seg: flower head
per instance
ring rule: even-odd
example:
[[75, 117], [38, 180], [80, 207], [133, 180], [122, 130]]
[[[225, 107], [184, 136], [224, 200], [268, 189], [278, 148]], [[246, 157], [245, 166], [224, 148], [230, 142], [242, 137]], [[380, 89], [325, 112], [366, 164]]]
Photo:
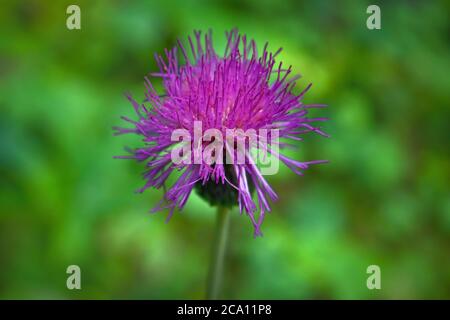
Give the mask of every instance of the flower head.
[[[256, 150], [272, 159], [280, 160], [299, 176], [311, 164], [326, 162], [322, 160], [302, 162], [284, 156], [277, 151], [290, 144], [278, 141], [301, 140], [300, 135], [311, 132], [326, 136], [313, 122], [327, 120], [323, 118], [307, 118], [308, 109], [323, 107], [317, 104], [303, 104], [302, 99], [311, 84], [298, 94], [293, 93], [293, 89], [299, 76], [292, 76], [291, 67], [285, 69], [281, 62], [277, 63], [276, 58], [281, 49], [273, 53], [269, 52], [266, 43], [259, 55], [255, 42], [233, 30], [226, 34], [227, 42], [223, 55], [219, 55], [213, 48], [211, 31], [202, 37], [201, 32], [194, 32], [195, 38], [188, 37], [188, 47], [179, 42], [172, 50], [165, 50], [165, 57], [155, 55], [160, 72], [150, 74], [154, 78], [161, 78], [164, 90], [162, 94], [157, 93], [149, 79], [145, 77], [146, 99], [142, 104], [127, 95], [138, 116], [137, 121], [122, 117], [132, 124], [131, 128], [115, 128], [117, 134], [132, 133], [143, 136], [144, 146], [130, 151], [131, 155], [118, 158], [130, 158], [146, 162], [145, 183], [140, 192], [150, 187], [161, 188], [174, 170], [179, 172], [178, 180], [165, 192], [164, 198], [153, 211], [170, 208], [169, 220], [175, 208], [182, 209], [194, 189], [212, 204], [226, 205], [237, 204], [241, 213], [245, 211], [253, 224], [255, 235], [262, 235], [260, 228], [266, 213], [270, 211], [269, 200], [276, 201], [278, 196], [267, 181], [252, 150]], [[237, 140], [228, 140], [229, 131], [238, 129], [244, 132], [254, 131], [255, 140], [238, 134], [233, 137]], [[198, 123], [205, 134], [209, 130], [215, 130], [216, 136], [208, 139], [196, 138]], [[192, 137], [180, 144], [179, 137], [173, 134], [179, 130]], [[221, 147], [204, 152], [212, 142], [221, 142]], [[182, 161], [174, 161], [174, 154], [180, 155]], [[180, 146], [189, 146], [191, 150], [175, 149]], [[227, 139], [218, 139], [217, 134], [223, 134]], [[235, 161], [240, 155], [243, 162]], [[225, 162], [229, 157], [234, 161]]]

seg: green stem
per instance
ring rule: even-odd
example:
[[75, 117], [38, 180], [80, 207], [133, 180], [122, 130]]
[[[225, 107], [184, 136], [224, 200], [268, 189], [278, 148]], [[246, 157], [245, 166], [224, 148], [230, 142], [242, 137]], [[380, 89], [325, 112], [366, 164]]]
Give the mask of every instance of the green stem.
[[217, 216], [216, 233], [215, 233], [209, 272], [208, 279], [207, 295], [207, 299], [211, 300], [215, 300], [219, 298], [220, 293], [223, 274], [224, 264], [230, 221], [230, 215], [227, 208], [221, 207], [219, 206], [217, 209]]

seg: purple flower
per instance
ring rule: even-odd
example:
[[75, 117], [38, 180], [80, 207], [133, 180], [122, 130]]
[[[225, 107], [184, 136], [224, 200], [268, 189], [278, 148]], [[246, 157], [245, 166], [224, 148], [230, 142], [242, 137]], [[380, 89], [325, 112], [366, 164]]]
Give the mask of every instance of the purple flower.
[[[311, 164], [327, 162], [323, 160], [301, 162], [289, 158], [274, 150], [274, 145], [281, 148], [289, 146], [289, 140], [301, 140], [300, 135], [311, 131], [327, 137], [313, 122], [327, 120], [323, 118], [307, 118], [308, 109], [324, 107], [318, 104], [303, 104], [302, 99], [311, 84], [298, 94], [293, 93], [293, 89], [299, 76], [291, 76], [292, 70], [275, 61], [281, 49], [272, 54], [266, 44], [259, 55], [255, 41], [247, 39], [246, 35], [240, 35], [236, 29], [226, 33], [227, 43], [223, 56], [219, 55], [213, 48], [211, 31], [202, 38], [201, 32], [194, 32], [195, 40], [188, 36], [189, 50], [178, 40], [178, 46], [165, 51], [165, 57], [154, 55], [160, 70], [150, 76], [162, 79], [164, 94], [158, 94], [149, 79], [145, 78], [146, 98], [142, 105], [127, 95], [139, 118], [135, 121], [125, 117], [123, 119], [132, 124], [131, 128], [115, 128], [117, 134], [134, 133], [143, 136], [144, 146], [130, 151], [132, 155], [118, 157], [146, 161], [145, 185], [138, 191], [142, 192], [149, 187], [161, 188], [174, 171], [179, 172], [178, 180], [165, 192], [164, 198], [153, 211], [170, 208], [169, 220], [176, 208], [182, 209], [194, 188], [211, 204], [228, 205], [233, 202], [250, 217], [256, 236], [262, 235], [260, 228], [266, 213], [270, 211], [269, 200], [276, 201], [278, 196], [266, 180], [249, 152], [244, 154], [245, 162], [228, 164], [218, 160], [212, 163], [189, 161], [175, 163], [172, 159], [172, 149], [180, 143], [171, 137], [175, 130], [182, 129], [194, 136], [194, 122], [200, 122], [203, 130], [217, 129], [226, 136], [226, 129], [259, 130], [276, 130], [282, 142], [269, 140], [264, 143], [249, 144], [245, 149], [257, 149], [271, 155], [272, 159], [280, 160], [299, 176]], [[222, 154], [217, 156], [221, 159], [228, 155], [236, 155], [238, 151], [235, 143], [225, 143]], [[189, 143], [194, 152], [185, 158], [189, 160], [207, 145], [204, 141], [193, 140]]]

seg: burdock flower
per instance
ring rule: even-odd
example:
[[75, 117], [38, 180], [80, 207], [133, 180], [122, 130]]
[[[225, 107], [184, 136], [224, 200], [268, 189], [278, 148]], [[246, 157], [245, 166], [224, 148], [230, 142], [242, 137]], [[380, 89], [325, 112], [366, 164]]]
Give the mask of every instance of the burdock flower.
[[[150, 187], [161, 188], [172, 173], [178, 170], [179, 176], [175, 183], [166, 191], [163, 199], [153, 211], [169, 208], [168, 220], [176, 208], [182, 210], [194, 188], [205, 199], [214, 205], [227, 206], [238, 205], [241, 213], [245, 212], [252, 222], [256, 236], [262, 235], [260, 228], [266, 213], [270, 211], [269, 200], [277, 201], [277, 195], [265, 178], [253, 151], [259, 151], [273, 161], [280, 160], [299, 176], [312, 164], [326, 162], [322, 160], [302, 162], [284, 156], [277, 151], [289, 145], [289, 140], [301, 140], [300, 135], [311, 132], [326, 136], [314, 122], [327, 120], [323, 118], [307, 118], [308, 109], [324, 107], [318, 104], [303, 104], [302, 99], [311, 84], [298, 94], [293, 91], [299, 76], [292, 76], [291, 67], [285, 69], [281, 62], [275, 62], [280, 49], [274, 53], [269, 52], [267, 42], [259, 54], [254, 40], [248, 40], [245, 35], [240, 35], [236, 29], [226, 33], [227, 43], [223, 55], [219, 55], [213, 47], [211, 31], [202, 38], [201, 32], [194, 32], [195, 39], [188, 37], [188, 47], [179, 42], [172, 50], [165, 50], [165, 57], [155, 55], [160, 72], [150, 74], [155, 78], [161, 78], [164, 92], [158, 93], [149, 79], [145, 77], [146, 99], [142, 104], [127, 95], [139, 118], [135, 121], [124, 117], [122, 118], [132, 124], [132, 128], [115, 128], [117, 134], [130, 133], [142, 135], [144, 146], [130, 151], [132, 155], [119, 157], [145, 161], [147, 168], [143, 176], [146, 181], [140, 192]], [[231, 129], [246, 133], [254, 129], [256, 139], [243, 144], [230, 141], [227, 134]], [[213, 128], [228, 139], [207, 139], [200, 132], [200, 138], [195, 138], [199, 124], [203, 133]], [[222, 143], [223, 148], [207, 153], [202, 153], [212, 141]], [[182, 161], [173, 161], [174, 148], [190, 146], [190, 150], [176, 151]], [[244, 161], [225, 161], [226, 156], [237, 157], [242, 156]], [[181, 143], [180, 136], [173, 133], [181, 131], [190, 138]], [[237, 141], [243, 137], [235, 134]]]

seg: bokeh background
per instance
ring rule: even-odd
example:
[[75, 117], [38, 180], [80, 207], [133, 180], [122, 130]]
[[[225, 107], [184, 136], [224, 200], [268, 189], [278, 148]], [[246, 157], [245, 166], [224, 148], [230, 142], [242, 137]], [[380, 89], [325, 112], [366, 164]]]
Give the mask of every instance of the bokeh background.
[[[193, 194], [184, 211], [165, 224], [166, 213], [148, 214], [163, 194], [158, 190], [134, 193], [142, 184], [143, 165], [132, 161], [114, 160], [112, 156], [123, 154], [123, 146], [138, 146], [141, 138], [130, 136], [112, 137], [112, 126], [123, 124], [119, 117], [134, 114], [123, 93], [130, 90], [136, 98], [144, 98], [143, 77], [156, 69], [152, 54], [174, 45], [177, 38], [185, 39], [194, 29], [206, 30], [212, 27], [218, 49], [224, 46], [224, 31], [236, 26], [261, 46], [268, 40], [272, 49], [285, 48], [280, 58], [303, 75], [296, 91], [313, 82], [304, 102], [329, 104], [329, 108], [314, 113], [332, 118], [323, 128], [333, 137], [308, 136], [294, 155], [298, 160], [329, 159], [331, 163], [313, 167], [301, 178], [283, 168], [279, 174], [267, 178], [281, 196], [263, 225], [264, 238], [253, 239], [250, 220], [234, 211], [223, 298], [270, 299], [333, 299], [450, 298], [449, 104], [450, 98], [449, 2], [442, 1], [413, 1], [377, 2], [382, 12], [382, 30], [369, 31], [366, 27], [368, 1], [280, 1], [258, 0], [208, 1], [179, 0], [147, 1], [1, 1], [0, 18], [0, 298], [119, 299], [203, 298], [216, 211]], [[66, 287], [66, 267], [74, 263], [82, 267], [82, 291], [69, 291]], [[80, 5], [82, 30], [66, 30], [67, 5]], [[382, 290], [368, 290], [366, 268], [373, 263], [381, 267]]]

